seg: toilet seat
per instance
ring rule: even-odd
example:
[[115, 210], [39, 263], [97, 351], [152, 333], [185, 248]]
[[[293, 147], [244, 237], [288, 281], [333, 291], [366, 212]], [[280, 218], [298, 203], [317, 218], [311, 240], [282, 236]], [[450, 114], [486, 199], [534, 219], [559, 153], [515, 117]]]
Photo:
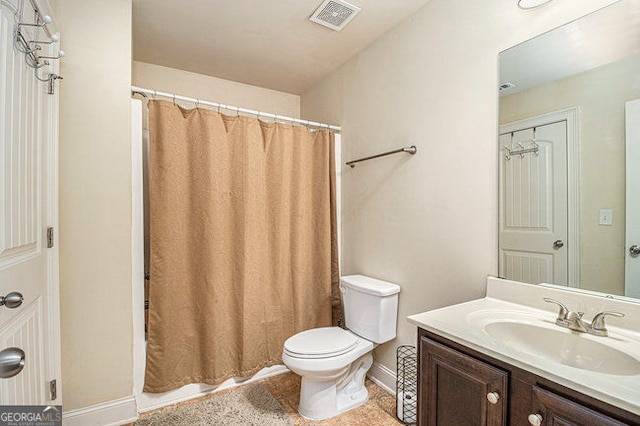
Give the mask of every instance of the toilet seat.
[[351, 351], [358, 345], [358, 338], [350, 332], [339, 327], [322, 327], [301, 332], [291, 337], [285, 341], [284, 350], [289, 356], [297, 358], [315, 359], [335, 357]]

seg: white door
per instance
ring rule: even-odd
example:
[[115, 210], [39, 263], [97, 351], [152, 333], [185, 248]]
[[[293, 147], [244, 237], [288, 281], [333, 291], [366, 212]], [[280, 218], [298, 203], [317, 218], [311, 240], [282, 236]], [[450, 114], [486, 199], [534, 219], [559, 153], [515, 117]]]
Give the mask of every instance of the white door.
[[625, 296], [640, 298], [640, 254], [633, 254], [640, 249], [640, 99], [625, 103], [626, 113], [626, 237], [625, 260]]
[[56, 226], [57, 192], [57, 95], [47, 95], [47, 84], [35, 80], [33, 69], [26, 65], [23, 54], [13, 48], [14, 13], [4, 1], [0, 7], [0, 297], [12, 292], [20, 292], [25, 299], [20, 306], [10, 309], [6, 306], [0, 306], [0, 358], [6, 348], [20, 348], [25, 354], [24, 369], [12, 378], [0, 378], [0, 405], [60, 405], [60, 391], [53, 399], [50, 390], [50, 382], [54, 380], [59, 388], [60, 376], [57, 248], [47, 248], [47, 228]]
[[[554, 123], [522, 128], [506, 125], [502, 127], [499, 141], [500, 153], [499, 272], [501, 277], [527, 283], [553, 283], [567, 286], [568, 275], [567, 236], [568, 232], [567, 205], [567, 121], [560, 121]], [[509, 132], [502, 133], [504, 128], [509, 128]], [[510, 149], [514, 154], [507, 155]]]

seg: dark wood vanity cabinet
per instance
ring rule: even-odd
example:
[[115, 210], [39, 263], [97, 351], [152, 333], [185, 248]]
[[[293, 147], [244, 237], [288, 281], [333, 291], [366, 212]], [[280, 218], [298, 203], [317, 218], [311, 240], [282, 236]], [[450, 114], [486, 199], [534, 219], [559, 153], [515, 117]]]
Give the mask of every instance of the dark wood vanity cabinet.
[[[433, 426], [486, 426], [509, 425], [520, 426], [535, 425], [538, 419], [541, 426], [585, 426], [640, 425], [640, 416], [634, 414], [584, 395], [578, 392], [473, 350], [432, 333], [419, 329], [418, 338], [419, 377], [418, 388], [418, 424]], [[530, 419], [531, 415], [540, 417]]]
[[499, 369], [427, 338], [423, 337], [420, 343], [421, 354], [419, 367], [420, 377], [419, 423], [429, 425], [463, 425], [494, 426], [506, 424], [508, 380], [508, 372]]

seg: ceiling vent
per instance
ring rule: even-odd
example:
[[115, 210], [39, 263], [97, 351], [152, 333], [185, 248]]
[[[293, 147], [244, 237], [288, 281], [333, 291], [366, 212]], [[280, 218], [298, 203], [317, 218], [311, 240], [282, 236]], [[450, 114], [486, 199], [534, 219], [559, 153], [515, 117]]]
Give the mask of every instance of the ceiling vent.
[[316, 10], [309, 19], [314, 22], [332, 29], [336, 31], [340, 31], [360, 12], [361, 8], [358, 7], [341, 0], [325, 0]]
[[505, 82], [499, 86], [499, 91], [507, 90], [515, 87], [516, 85], [510, 82]]

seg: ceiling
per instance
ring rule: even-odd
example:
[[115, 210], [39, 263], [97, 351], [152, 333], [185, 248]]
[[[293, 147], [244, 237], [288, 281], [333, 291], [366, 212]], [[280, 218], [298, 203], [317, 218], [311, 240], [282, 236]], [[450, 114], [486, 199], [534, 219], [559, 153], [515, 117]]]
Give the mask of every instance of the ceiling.
[[319, 82], [362, 49], [427, 3], [430, 0], [353, 0], [349, 2], [363, 9], [340, 33], [307, 20], [323, 0], [133, 0], [133, 55], [135, 60], [194, 72], [295, 94], [302, 94]]

